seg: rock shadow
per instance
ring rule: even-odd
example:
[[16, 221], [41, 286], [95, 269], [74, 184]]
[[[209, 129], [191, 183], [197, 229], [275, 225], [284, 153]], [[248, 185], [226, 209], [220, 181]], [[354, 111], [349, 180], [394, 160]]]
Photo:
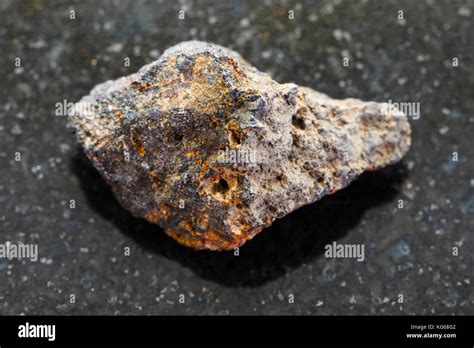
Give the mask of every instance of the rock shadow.
[[358, 223], [366, 211], [371, 208], [393, 200], [407, 175], [406, 167], [401, 163], [373, 172], [365, 173], [346, 188], [319, 201], [301, 208], [274, 223], [240, 248], [240, 255], [235, 257], [233, 251], [218, 252], [212, 251], [198, 251], [182, 246], [166, 235], [160, 227], [134, 217], [120, 205], [113, 195], [111, 190], [83, 153], [79, 150], [71, 161], [71, 169], [79, 179], [90, 205], [102, 218], [112, 221], [119, 230], [142, 247], [156, 254], [173, 260], [190, 269], [203, 278], [231, 287], [247, 286], [256, 287], [281, 276], [304, 263], [322, 255], [325, 245], [346, 236]]

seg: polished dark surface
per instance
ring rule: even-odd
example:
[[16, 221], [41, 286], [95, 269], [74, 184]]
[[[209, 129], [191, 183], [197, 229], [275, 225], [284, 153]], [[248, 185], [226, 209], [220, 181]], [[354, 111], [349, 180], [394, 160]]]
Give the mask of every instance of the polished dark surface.
[[[39, 244], [39, 262], [0, 259], [0, 314], [453, 314], [474, 314], [472, 267], [474, 219], [474, 178], [473, 151], [474, 102], [472, 96], [474, 81], [474, 1], [304, 1], [298, 2], [214, 1], [164, 2], [144, 1], [0, 1], [0, 244], [7, 241]], [[337, 98], [354, 97], [366, 100], [420, 103], [421, 118], [412, 120], [412, 148], [401, 164], [363, 175], [348, 188], [293, 213], [277, 222], [240, 249], [240, 254], [188, 250], [164, 235], [160, 228], [133, 217], [119, 205], [97, 172], [93, 169], [66, 128], [66, 116], [55, 116], [56, 102], [76, 102], [98, 83], [134, 72], [143, 65], [157, 58], [167, 47], [189, 39], [207, 40], [236, 50], [254, 66], [270, 73], [278, 81], [306, 85]], [[365, 247], [365, 260], [325, 258], [324, 245], [336, 241], [340, 243], [362, 243]], [[343, 67], [342, 57], [349, 57], [350, 67]], [[181, 7], [186, 11], [184, 21], [178, 18]], [[22, 161], [15, 161], [16, 152], [21, 152]], [[185, 303], [179, 303], [180, 294], [185, 294]], [[130, 67], [123, 66], [126, 58], [130, 58]], [[16, 58], [21, 58], [21, 67], [15, 66]], [[289, 11], [294, 10], [294, 19], [288, 19]], [[403, 10], [403, 20], [398, 20], [399, 10]], [[75, 201], [75, 209], [70, 209], [70, 199]], [[70, 294], [75, 294], [75, 303], [70, 303]], [[458, 58], [459, 66], [453, 66], [453, 58]], [[128, 246], [131, 256], [123, 255]]]

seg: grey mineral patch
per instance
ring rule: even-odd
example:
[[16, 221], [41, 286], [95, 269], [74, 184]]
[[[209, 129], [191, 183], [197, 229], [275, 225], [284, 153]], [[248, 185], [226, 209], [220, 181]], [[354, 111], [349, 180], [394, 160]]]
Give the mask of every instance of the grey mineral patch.
[[336, 100], [314, 90], [292, 84], [279, 84], [246, 62], [238, 53], [217, 45], [195, 41], [181, 43], [165, 51], [159, 59], [141, 68], [137, 73], [98, 85], [76, 105], [69, 123], [89, 158], [111, 187], [119, 202], [135, 216], [144, 218], [163, 227], [167, 233], [181, 243], [194, 248], [221, 250], [240, 246], [274, 221], [305, 205], [343, 188], [365, 171], [374, 170], [399, 161], [409, 149], [411, 129], [406, 115], [383, 104], [352, 99]]

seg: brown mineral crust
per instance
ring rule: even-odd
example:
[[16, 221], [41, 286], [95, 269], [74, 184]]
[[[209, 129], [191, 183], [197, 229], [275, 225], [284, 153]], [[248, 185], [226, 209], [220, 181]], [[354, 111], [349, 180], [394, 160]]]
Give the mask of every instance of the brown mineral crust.
[[[219, 250], [239, 247], [277, 219], [304, 205], [315, 201], [346, 186], [364, 171], [377, 169], [400, 160], [409, 149], [411, 130], [406, 116], [381, 104], [351, 99], [335, 100], [311, 89], [291, 84], [280, 84], [250, 65], [235, 52], [213, 44], [193, 41], [179, 44], [169, 49], [156, 61], [145, 66], [137, 73], [98, 85], [76, 105], [69, 123], [88, 156], [112, 189], [119, 202], [133, 214], [163, 227], [166, 233], [184, 245], [195, 248]], [[256, 154], [254, 161], [238, 161], [221, 157], [225, 152], [233, 154]]]

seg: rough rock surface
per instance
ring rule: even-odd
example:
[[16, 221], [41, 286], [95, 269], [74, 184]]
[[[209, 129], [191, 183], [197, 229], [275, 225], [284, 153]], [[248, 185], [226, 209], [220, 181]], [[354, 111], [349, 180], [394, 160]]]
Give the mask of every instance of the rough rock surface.
[[69, 122], [85, 152], [111, 187], [119, 202], [134, 215], [160, 225], [171, 236], [181, 243], [199, 249], [230, 249], [241, 245], [277, 219], [304, 205], [311, 203], [346, 186], [364, 171], [377, 169], [400, 160], [409, 149], [411, 130], [406, 116], [384, 104], [351, 99], [335, 100], [313, 90], [293, 84], [280, 84], [250, 65], [235, 52], [214, 44], [192, 41], [179, 44], [169, 49], [156, 61], [141, 68], [137, 73], [98, 85], [75, 106]]

